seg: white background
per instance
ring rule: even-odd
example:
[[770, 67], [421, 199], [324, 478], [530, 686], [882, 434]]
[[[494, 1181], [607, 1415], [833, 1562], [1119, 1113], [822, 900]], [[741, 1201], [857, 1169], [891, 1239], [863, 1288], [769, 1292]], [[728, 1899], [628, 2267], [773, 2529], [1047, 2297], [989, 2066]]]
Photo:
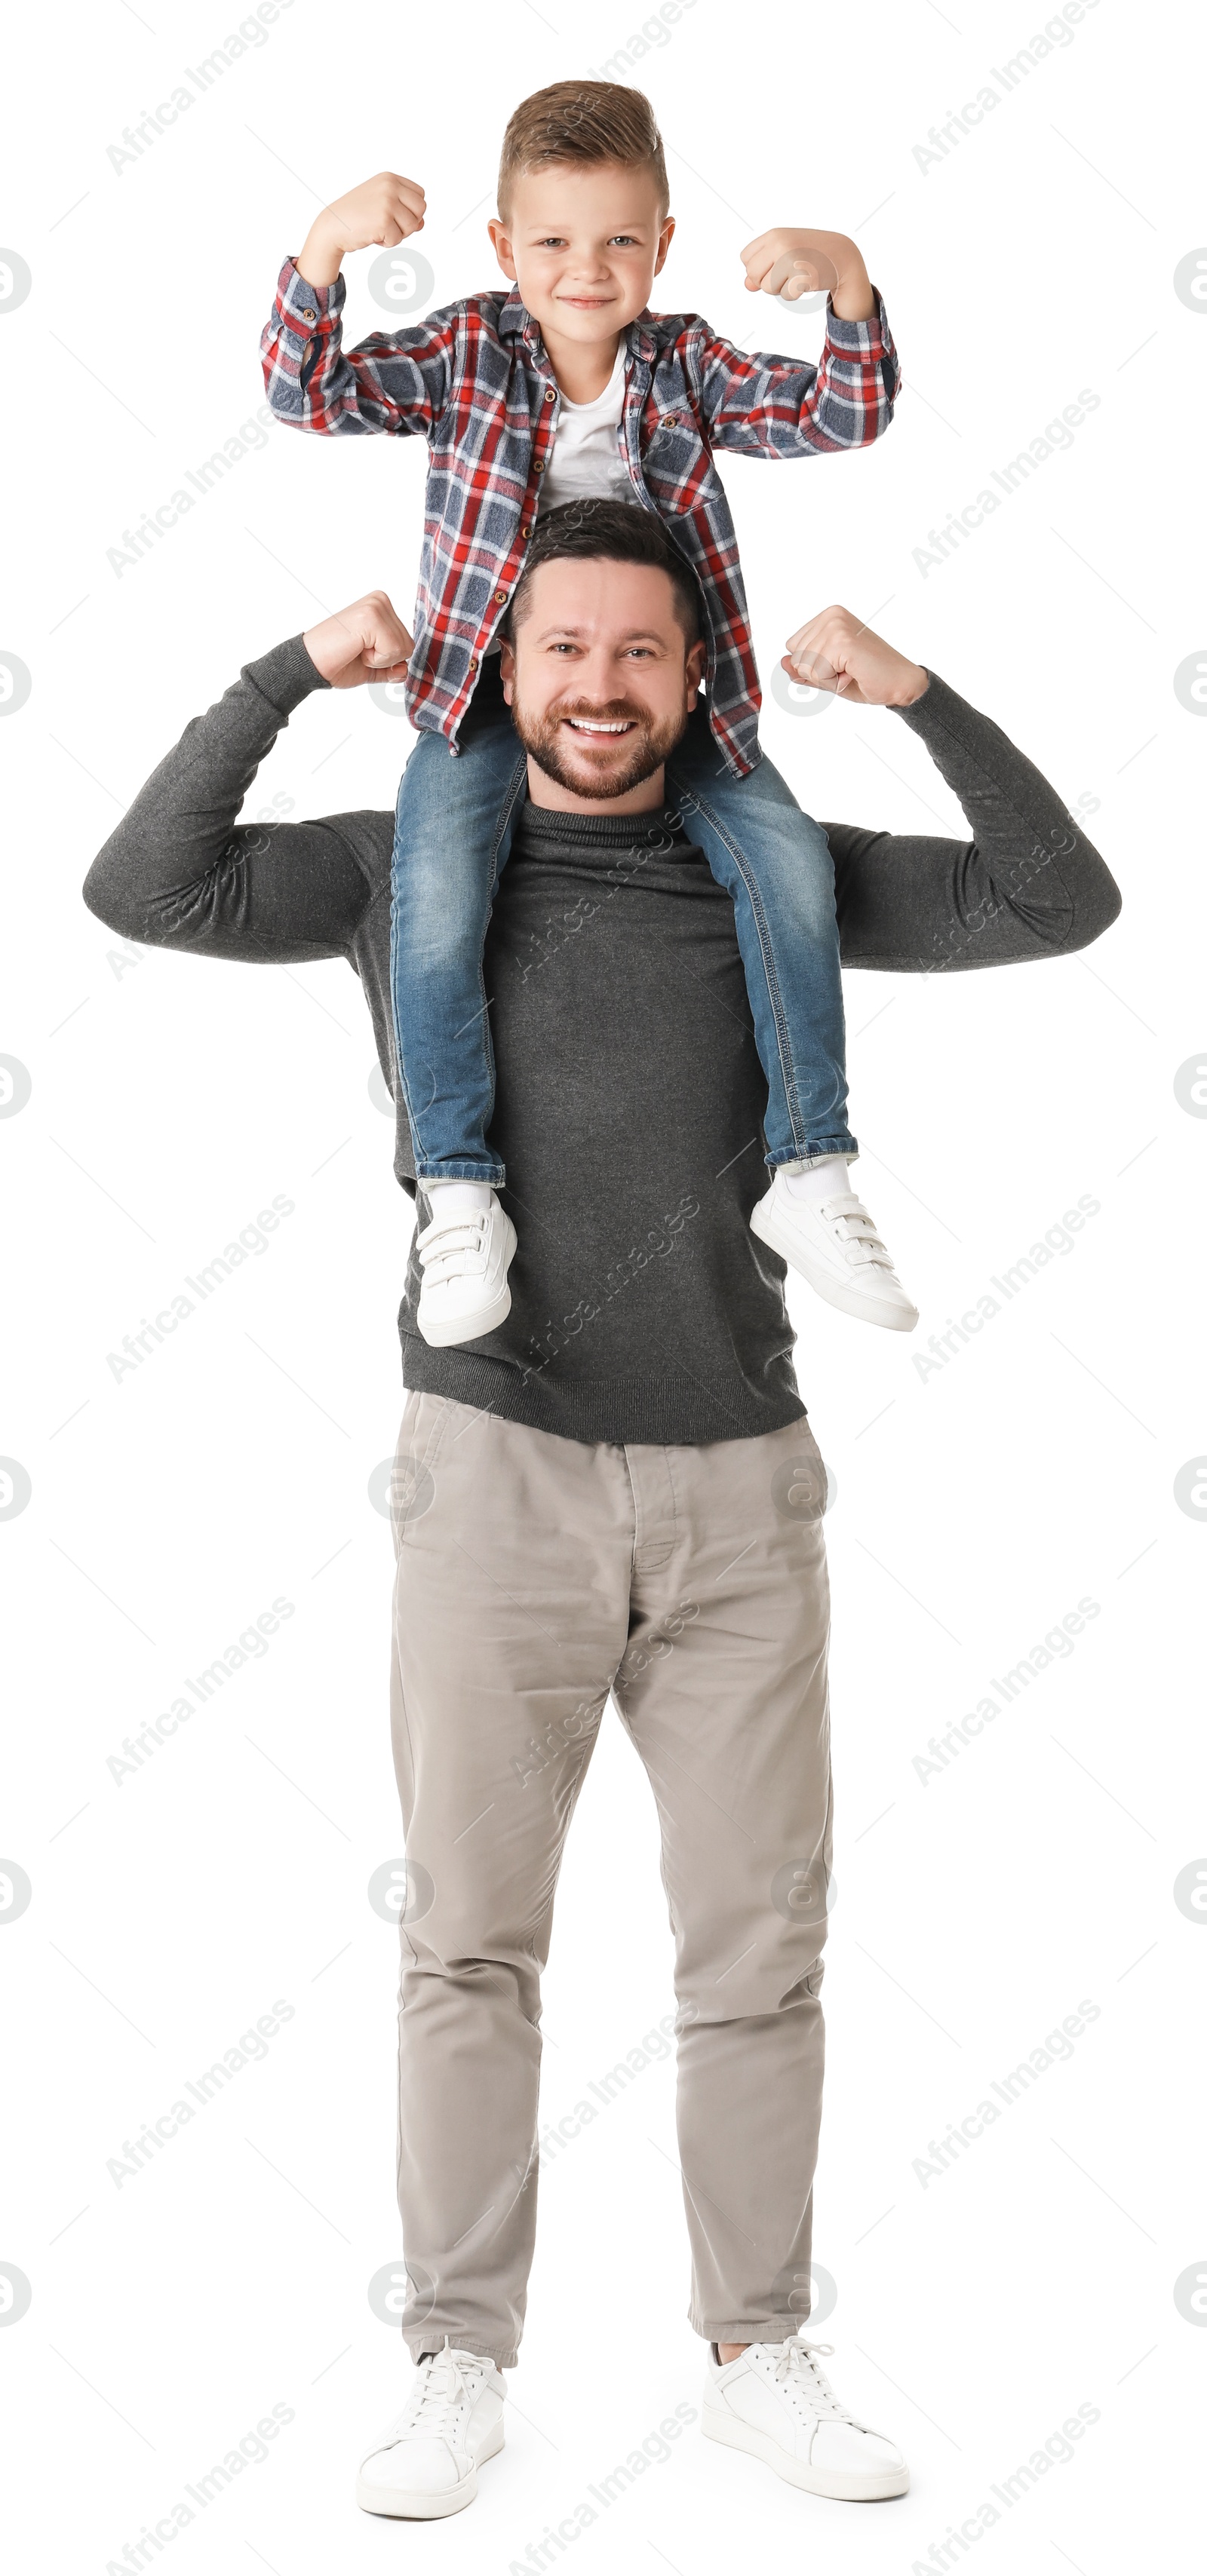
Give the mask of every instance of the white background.
[[[525, 91], [612, 60], [641, 21], [622, 7], [295, 5], [120, 176], [105, 150], [239, 22], [211, 6], [97, 4], [26, 13], [6, 40], [11, 151], [0, 238], [29, 264], [31, 292], [1, 305], [8, 563], [0, 651], [29, 669], [30, 698], [3, 721], [6, 922], [0, 1049], [30, 1072], [28, 1105], [0, 1122], [8, 1250], [0, 1451], [26, 1469], [31, 1499], [0, 1524], [11, 1684], [3, 1853], [29, 1875], [33, 1901], [0, 1917], [8, 2006], [3, 2261], [33, 2285], [29, 2311], [0, 2336], [17, 2566], [103, 2570], [276, 2404], [294, 2411], [269, 2453], [166, 2545], [178, 2570], [510, 2566], [679, 2403], [699, 2405], [668, 2064], [657, 2066], [546, 2171], [527, 2339], [507, 2439], [470, 2515], [428, 2529], [369, 2521], [352, 2506], [353, 2466], [404, 2387], [405, 2359], [366, 2287], [401, 2251], [393, 2196], [395, 1935], [365, 1893], [401, 1841], [386, 1730], [390, 1529], [366, 1493], [398, 1423], [397, 1310], [407, 1230], [360, 992], [342, 963], [286, 974], [125, 949], [80, 904], [83, 872], [155, 761], [246, 660], [376, 583], [409, 615], [417, 562], [423, 449], [271, 435], [142, 560], [117, 575], [106, 554], [264, 400], [256, 346], [279, 266], [321, 203], [383, 165], [423, 178], [435, 303], [496, 284], [485, 233], [504, 118]], [[1173, 1077], [1204, 1046], [1200, 821], [1206, 724], [1174, 695], [1173, 672], [1207, 645], [1198, 555], [1207, 302], [1178, 299], [1174, 268], [1207, 237], [1190, 16], [1101, 0], [980, 125], [923, 170], [913, 149], [1046, 23], [1018, 7], [892, 0], [817, 12], [699, 0], [634, 68], [663, 121], [679, 231], [658, 297], [753, 345], [814, 351], [819, 321], [746, 296], [738, 249], [771, 222], [853, 230], [888, 301], [908, 389], [875, 451], [789, 474], [725, 459], [764, 673], [802, 617], [842, 600], [996, 717], [1089, 821], [1125, 896], [1120, 923], [1085, 957], [944, 982], [852, 975], [847, 1001], [861, 1181], [924, 1312], [914, 1341], [863, 1331], [801, 1296], [799, 1377], [831, 1469], [838, 1892], [826, 1984], [831, 2048], [815, 2229], [839, 2387], [910, 2454], [910, 2497], [867, 2511], [803, 2497], [692, 2429], [574, 2544], [581, 2566], [715, 2571], [800, 2550], [811, 2567], [906, 2571], [1083, 2404], [1101, 2420], [967, 2551], [991, 2570], [1122, 2571], [1158, 2556], [1163, 2516], [1194, 2517], [1185, 2479], [1207, 2339], [1174, 2305], [1174, 2280], [1207, 2262], [1194, 2066], [1207, 1942], [1172, 1883], [1207, 1846], [1188, 1623], [1207, 1540], [1173, 1483], [1205, 1437], [1196, 1227], [1207, 1123], [1178, 1104]], [[546, 2116], [556, 2117], [671, 2008], [671, 1959], [648, 1786], [609, 1717], [570, 1841], [547, 1989]], [[919, 745], [889, 716], [834, 706], [808, 723], [768, 706], [765, 743], [813, 812], [909, 831], [960, 820]], [[406, 734], [361, 695], [308, 702], [256, 787], [311, 813], [392, 802]], [[296, 1204], [270, 1245], [120, 1384], [105, 1357], [278, 1192]], [[106, 2164], [280, 1996], [295, 2008], [267, 2055], [119, 2190]], [[295, 1608], [268, 1651], [118, 1787], [106, 1761], [279, 1594]], [[1085, 1997], [1100, 2011], [1073, 2054], [925, 2189], [913, 2163]], [[936, 569], [914, 552], [1085, 387], [1101, 399], [1075, 438]], [[924, 1382], [915, 1355], [1085, 1193], [1100, 1212], [970, 1345]], [[918, 1778], [919, 1755], [1086, 1595], [1100, 1614], [938, 1777]], [[388, 327], [352, 262], [347, 336]]]

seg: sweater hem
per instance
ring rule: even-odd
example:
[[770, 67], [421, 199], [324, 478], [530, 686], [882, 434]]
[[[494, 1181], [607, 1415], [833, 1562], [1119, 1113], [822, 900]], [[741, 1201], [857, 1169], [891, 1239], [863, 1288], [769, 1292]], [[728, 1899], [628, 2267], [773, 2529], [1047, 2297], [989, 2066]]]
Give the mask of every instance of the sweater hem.
[[709, 1383], [679, 1372], [629, 1379], [549, 1383], [537, 1372], [520, 1372], [462, 1346], [438, 1349], [400, 1326], [404, 1382], [408, 1390], [433, 1394], [549, 1434], [593, 1445], [697, 1446], [761, 1436], [806, 1418], [806, 1411], [789, 1368], [777, 1383], [759, 1392], [741, 1377]]

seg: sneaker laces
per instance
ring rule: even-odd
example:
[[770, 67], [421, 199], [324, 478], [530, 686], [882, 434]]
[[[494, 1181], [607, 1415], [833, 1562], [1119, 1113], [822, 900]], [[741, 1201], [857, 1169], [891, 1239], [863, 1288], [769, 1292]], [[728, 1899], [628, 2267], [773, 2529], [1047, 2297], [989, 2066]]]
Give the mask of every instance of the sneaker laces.
[[490, 2363], [461, 2351], [454, 2351], [447, 2338], [441, 2351], [418, 2364], [419, 2376], [398, 2424], [398, 2434], [420, 2433], [435, 2438], [451, 2438], [453, 2420], [466, 2400], [472, 2403], [478, 2392], [477, 2381], [490, 2370]]
[[779, 2348], [772, 2376], [775, 2382], [784, 2386], [800, 2398], [815, 2416], [854, 2425], [861, 2430], [847, 2407], [838, 2399], [819, 2364], [821, 2356], [831, 2357], [835, 2348], [827, 2344], [810, 2344], [797, 2338], [787, 2339]]
[[866, 1208], [857, 1196], [845, 1194], [822, 1202], [818, 1212], [830, 1227], [836, 1240], [843, 1248], [849, 1266], [872, 1264], [892, 1272], [891, 1257]]
[[483, 1255], [486, 1231], [490, 1223], [491, 1211], [485, 1210], [478, 1213], [444, 1222], [434, 1220], [415, 1239], [421, 1267], [426, 1275], [431, 1271], [438, 1280], [452, 1271], [456, 1273], [465, 1268], [466, 1258], [479, 1258]]

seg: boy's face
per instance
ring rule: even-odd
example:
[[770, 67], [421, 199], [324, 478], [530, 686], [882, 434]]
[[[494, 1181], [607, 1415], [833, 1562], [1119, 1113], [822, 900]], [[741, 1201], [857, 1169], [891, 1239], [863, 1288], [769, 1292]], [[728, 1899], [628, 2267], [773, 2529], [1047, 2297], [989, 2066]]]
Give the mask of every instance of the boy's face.
[[674, 229], [673, 218], [661, 214], [658, 190], [651, 169], [608, 163], [592, 166], [556, 165], [516, 178], [508, 218], [491, 220], [488, 228], [500, 265], [547, 338], [588, 345], [615, 337], [646, 308], [653, 279], [663, 265]]
[[544, 564], [534, 576], [514, 643], [503, 647], [502, 677], [518, 735], [537, 767], [577, 799], [596, 804], [624, 796], [654, 775], [682, 737], [707, 660], [703, 642], [687, 647], [669, 577], [658, 567], [597, 559], [563, 559]]

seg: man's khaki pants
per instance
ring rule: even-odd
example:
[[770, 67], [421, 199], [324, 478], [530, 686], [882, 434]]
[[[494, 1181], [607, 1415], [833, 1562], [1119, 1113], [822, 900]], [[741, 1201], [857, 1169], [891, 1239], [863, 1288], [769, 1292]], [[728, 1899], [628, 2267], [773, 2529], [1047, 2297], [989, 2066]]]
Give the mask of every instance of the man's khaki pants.
[[407, 1395], [392, 1488], [397, 1555], [393, 1672], [393, 1743], [406, 1832], [407, 1886], [402, 1918], [399, 2183], [409, 2293], [402, 2328], [413, 2359], [449, 2340], [507, 2366], [516, 2362], [536, 2221], [540, 1988], [563, 1844], [609, 1692], [648, 1774], [656, 1801], [675, 1958], [678, 2139], [693, 2271], [690, 2323], [710, 2341], [782, 2340], [808, 2315], [812, 2196], [823, 2077], [822, 1961], [831, 1843], [823, 1466], [805, 1421], [759, 1437], [685, 1447], [580, 1444], [414, 1391]]

